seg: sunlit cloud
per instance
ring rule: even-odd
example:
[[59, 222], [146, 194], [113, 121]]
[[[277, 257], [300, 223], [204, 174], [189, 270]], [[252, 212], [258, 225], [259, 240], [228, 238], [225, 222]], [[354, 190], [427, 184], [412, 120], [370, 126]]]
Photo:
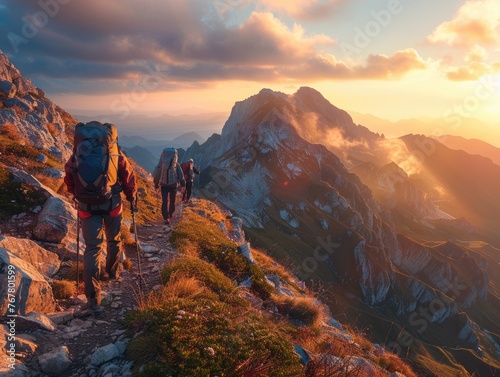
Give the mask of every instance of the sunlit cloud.
[[486, 62], [487, 58], [486, 49], [475, 44], [469, 52], [465, 59], [465, 63], [463, 66], [449, 70], [447, 74], [448, 79], [455, 81], [477, 80], [486, 75], [491, 75], [500, 72], [500, 63], [496, 63], [490, 64]]
[[443, 43], [454, 47], [465, 48], [469, 48], [477, 44], [488, 46], [496, 45], [500, 43], [500, 8], [498, 0], [469, 0], [458, 10], [454, 18], [450, 21], [445, 22], [439, 25], [430, 36], [428, 36], [427, 41], [434, 44]]
[[346, 2], [346, 0], [309, 0], [299, 1], [277, 0], [258, 0], [258, 8], [287, 15], [293, 18], [304, 21], [319, 20], [329, 18], [342, 3]]

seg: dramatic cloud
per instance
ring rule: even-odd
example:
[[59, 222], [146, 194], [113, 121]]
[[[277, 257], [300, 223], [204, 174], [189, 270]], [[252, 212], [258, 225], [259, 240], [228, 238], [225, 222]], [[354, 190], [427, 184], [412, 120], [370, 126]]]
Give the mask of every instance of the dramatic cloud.
[[[198, 0], [185, 1], [169, 0], [151, 0], [144, 2], [133, 0], [82, 1], [42, 0], [38, 1], [22, 0], [11, 1], [0, 0], [0, 36], [0, 49], [14, 57], [15, 64], [37, 81], [42, 81], [48, 90], [63, 91], [62, 80], [70, 80], [74, 91], [76, 81], [107, 80], [105, 88], [110, 92], [137, 85], [146, 78], [156, 81], [156, 90], [186, 86], [192, 87], [199, 83], [201, 88], [211, 82], [227, 80], [278, 82], [317, 81], [327, 79], [396, 79], [413, 70], [425, 68], [425, 64], [416, 52], [411, 49], [396, 52], [392, 56], [370, 55], [364, 64], [357, 66], [347, 64], [327, 51], [337, 43], [333, 38], [324, 34], [310, 33], [297, 23], [288, 25], [272, 13], [265, 11], [263, 4], [256, 8], [262, 11], [249, 12], [236, 24], [220, 18], [220, 11], [213, 2]], [[328, 1], [310, 0], [301, 3], [276, 1], [266, 1], [267, 9], [292, 14], [298, 18], [331, 12], [342, 0]]]
[[469, 0], [458, 10], [453, 20], [441, 24], [435, 30], [427, 39], [430, 43], [443, 43], [451, 46], [463, 48], [469, 48], [477, 44], [487, 46], [498, 45], [500, 42], [500, 8], [498, 0]]

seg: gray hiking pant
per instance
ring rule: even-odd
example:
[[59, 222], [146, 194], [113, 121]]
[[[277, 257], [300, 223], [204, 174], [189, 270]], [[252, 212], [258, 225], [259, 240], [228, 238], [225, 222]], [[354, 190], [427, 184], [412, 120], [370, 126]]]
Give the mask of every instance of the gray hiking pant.
[[120, 241], [120, 230], [122, 215], [114, 217], [107, 215], [93, 215], [86, 219], [81, 218], [81, 227], [84, 240], [86, 245], [84, 253], [84, 276], [85, 294], [88, 299], [96, 297], [100, 294], [101, 288], [99, 280], [101, 269], [100, 261], [104, 252], [104, 233], [106, 236], [106, 250], [105, 271], [108, 273], [114, 273], [119, 263]]

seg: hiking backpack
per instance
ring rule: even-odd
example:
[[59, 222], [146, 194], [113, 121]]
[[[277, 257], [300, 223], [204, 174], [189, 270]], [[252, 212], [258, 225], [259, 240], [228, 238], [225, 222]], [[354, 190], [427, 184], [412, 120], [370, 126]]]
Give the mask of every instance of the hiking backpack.
[[101, 204], [112, 198], [112, 186], [116, 184], [118, 177], [118, 162], [119, 158], [118, 135], [117, 130], [115, 125], [107, 123], [103, 124], [97, 121], [93, 121], [88, 123], [78, 123], [75, 128], [73, 156], [73, 173], [75, 188], [74, 194], [76, 199], [82, 203], [91, 204]]
[[159, 183], [163, 186], [169, 186], [176, 185], [178, 180], [177, 173], [178, 151], [174, 148], [164, 148], [164, 149], [160, 158], [160, 164], [159, 168], [160, 170], [159, 175], [160, 173]]
[[186, 162], [185, 162], [181, 164], [181, 168], [183, 172], [184, 178], [186, 181], [194, 177], [194, 174], [190, 166], [190, 163]]

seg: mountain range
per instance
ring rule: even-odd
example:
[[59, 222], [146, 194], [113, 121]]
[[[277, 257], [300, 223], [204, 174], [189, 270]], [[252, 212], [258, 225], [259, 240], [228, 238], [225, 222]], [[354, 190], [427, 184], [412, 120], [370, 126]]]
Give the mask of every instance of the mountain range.
[[397, 139], [389, 139], [353, 122], [348, 113], [332, 105], [318, 92], [310, 88], [302, 88], [290, 95], [267, 89], [235, 105], [220, 135], [213, 135], [205, 143], [193, 145], [185, 153], [206, 167], [200, 179], [202, 196], [218, 201], [242, 217], [251, 241], [288, 265], [300, 277], [311, 284], [323, 283], [332, 299], [331, 310], [343, 314], [352, 325], [366, 327], [379, 342], [400, 349], [421, 366], [431, 359], [446, 360], [450, 367], [462, 365], [472, 373], [476, 371], [482, 376], [499, 367], [500, 302], [497, 292], [498, 282], [499, 214], [500, 167], [487, 158], [453, 150], [427, 136], [410, 134]]
[[439, 138], [448, 135], [458, 136], [467, 139], [477, 139], [478, 135], [482, 135], [482, 140], [488, 140], [497, 141], [496, 147], [499, 147], [500, 132], [498, 130], [498, 125], [487, 124], [479, 120], [472, 117], [461, 116], [461, 114], [452, 112], [441, 118], [424, 117], [404, 119], [396, 121], [392, 121], [369, 114], [363, 114], [358, 112], [350, 111], [349, 114], [353, 117], [355, 124], [362, 124], [368, 126], [372, 131], [383, 134], [387, 137], [394, 138], [402, 136], [409, 133], [415, 133], [424, 134], [430, 137], [434, 137]]

